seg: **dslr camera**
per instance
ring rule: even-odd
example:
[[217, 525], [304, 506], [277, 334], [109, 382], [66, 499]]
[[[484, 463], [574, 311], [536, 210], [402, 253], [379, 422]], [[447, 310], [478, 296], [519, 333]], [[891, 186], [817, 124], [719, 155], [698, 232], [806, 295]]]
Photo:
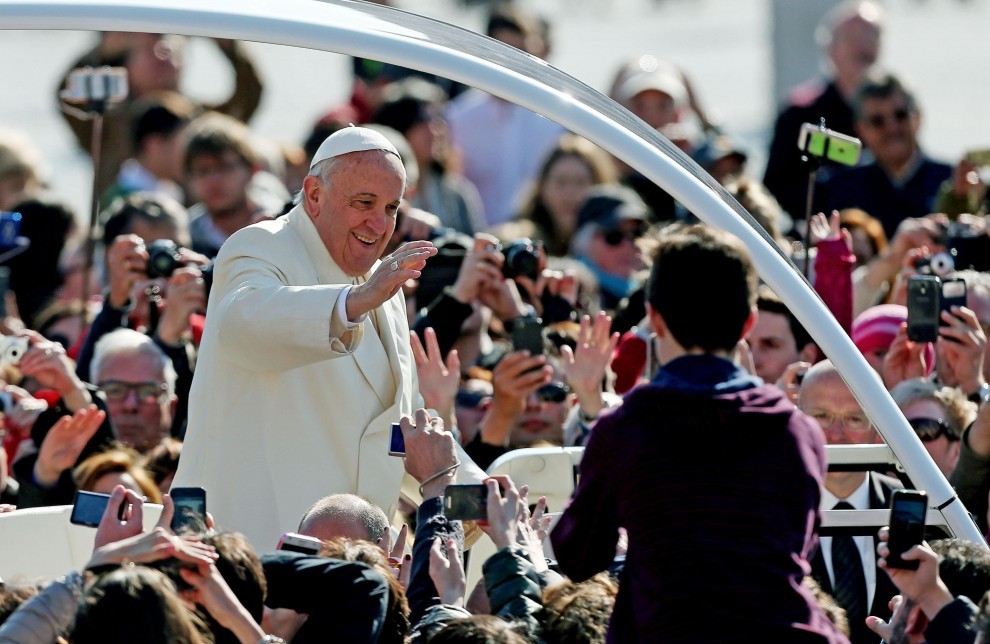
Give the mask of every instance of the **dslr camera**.
[[170, 278], [177, 269], [185, 265], [180, 255], [178, 245], [173, 241], [166, 239], [158, 239], [147, 246], [148, 258], [146, 273], [149, 278]]
[[944, 278], [951, 274], [955, 269], [955, 262], [951, 253], [944, 252], [942, 253], [937, 253], [927, 258], [920, 258], [915, 261], [915, 268], [919, 275], [932, 275]]
[[539, 275], [540, 253], [543, 244], [527, 238], [522, 238], [513, 241], [501, 249], [504, 256], [504, 260], [502, 272], [504, 277], [510, 279], [520, 276], [525, 276], [535, 281]]

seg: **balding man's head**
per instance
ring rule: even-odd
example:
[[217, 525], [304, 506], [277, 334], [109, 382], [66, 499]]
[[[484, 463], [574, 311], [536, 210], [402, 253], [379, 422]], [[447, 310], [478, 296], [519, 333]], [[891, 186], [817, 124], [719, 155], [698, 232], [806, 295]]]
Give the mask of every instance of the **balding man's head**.
[[341, 537], [375, 542], [379, 539], [387, 539], [389, 523], [385, 514], [379, 507], [360, 497], [352, 494], [333, 494], [318, 500], [303, 516], [298, 529], [298, 533], [326, 540]]
[[831, 362], [826, 360], [812, 366], [807, 372], [801, 384], [797, 404], [800, 409], [819, 422], [824, 432], [826, 441], [831, 444], [858, 444], [883, 442], [853, 394]]

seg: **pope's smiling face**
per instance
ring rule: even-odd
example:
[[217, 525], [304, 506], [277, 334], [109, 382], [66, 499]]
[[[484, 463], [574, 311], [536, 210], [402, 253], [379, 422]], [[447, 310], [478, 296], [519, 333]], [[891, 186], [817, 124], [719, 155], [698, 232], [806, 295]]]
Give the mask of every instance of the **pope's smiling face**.
[[325, 182], [316, 177], [307, 177], [303, 186], [305, 208], [315, 225], [321, 239], [335, 262], [349, 276], [365, 275], [382, 254], [395, 228], [397, 209], [404, 193], [405, 173], [400, 161], [394, 154], [373, 150], [346, 154], [334, 159], [329, 181]]

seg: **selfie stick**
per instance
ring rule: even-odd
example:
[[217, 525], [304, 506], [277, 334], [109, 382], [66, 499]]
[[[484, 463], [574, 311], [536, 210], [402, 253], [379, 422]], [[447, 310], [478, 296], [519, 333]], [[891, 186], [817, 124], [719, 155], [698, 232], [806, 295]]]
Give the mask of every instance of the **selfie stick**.
[[[103, 116], [111, 103], [122, 101], [127, 96], [127, 84], [126, 69], [119, 67], [104, 67], [95, 70], [90, 67], [70, 71], [66, 89], [59, 93], [63, 101], [62, 110], [82, 120], [92, 120], [92, 129], [90, 143], [90, 151], [93, 167], [89, 224], [85, 242], [83, 273], [82, 298], [85, 303], [90, 297], [89, 289], [94, 259], [99, 208], [99, 177], [103, 124]], [[67, 104], [77, 104], [83, 107], [77, 108]]]

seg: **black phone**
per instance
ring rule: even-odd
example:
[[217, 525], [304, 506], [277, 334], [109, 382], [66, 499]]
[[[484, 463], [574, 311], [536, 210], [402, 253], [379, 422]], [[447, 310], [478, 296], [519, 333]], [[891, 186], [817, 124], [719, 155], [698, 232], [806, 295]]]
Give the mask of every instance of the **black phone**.
[[[105, 512], [111, 496], [107, 494], [77, 490], [75, 496], [73, 507], [70, 517], [70, 522], [77, 525], [92, 527], [98, 527]], [[118, 510], [118, 519], [123, 520], [127, 505], [124, 501]]]
[[961, 278], [948, 278], [942, 280], [942, 284], [940, 298], [940, 310], [951, 312], [951, 307], [955, 306], [962, 307], [966, 306], [967, 294], [966, 282]]
[[388, 454], [394, 456], [405, 456], [406, 452], [403, 433], [402, 435], [400, 423], [392, 423], [391, 425], [389, 443], [389, 447]]
[[916, 570], [919, 565], [919, 561], [905, 561], [900, 556], [915, 545], [921, 544], [923, 540], [928, 506], [927, 495], [924, 491], [910, 490], [895, 490], [892, 495], [888, 545], [889, 551], [886, 561], [888, 568], [895, 568]]
[[909, 340], [916, 342], [934, 342], [938, 337], [938, 330], [940, 325], [941, 299], [941, 279], [933, 275], [917, 275], [909, 278], [907, 297], [907, 335]]
[[543, 328], [542, 321], [538, 318], [517, 318], [513, 323], [512, 334], [514, 351], [527, 350], [531, 356], [538, 356], [544, 354], [544, 347]]
[[174, 510], [171, 525], [173, 532], [179, 532], [184, 529], [192, 529], [195, 533], [206, 529], [206, 491], [200, 487], [179, 487], [168, 490], [173, 502]]
[[444, 494], [444, 514], [446, 518], [454, 520], [487, 520], [487, 500], [488, 490], [486, 485], [482, 484], [447, 485]]

